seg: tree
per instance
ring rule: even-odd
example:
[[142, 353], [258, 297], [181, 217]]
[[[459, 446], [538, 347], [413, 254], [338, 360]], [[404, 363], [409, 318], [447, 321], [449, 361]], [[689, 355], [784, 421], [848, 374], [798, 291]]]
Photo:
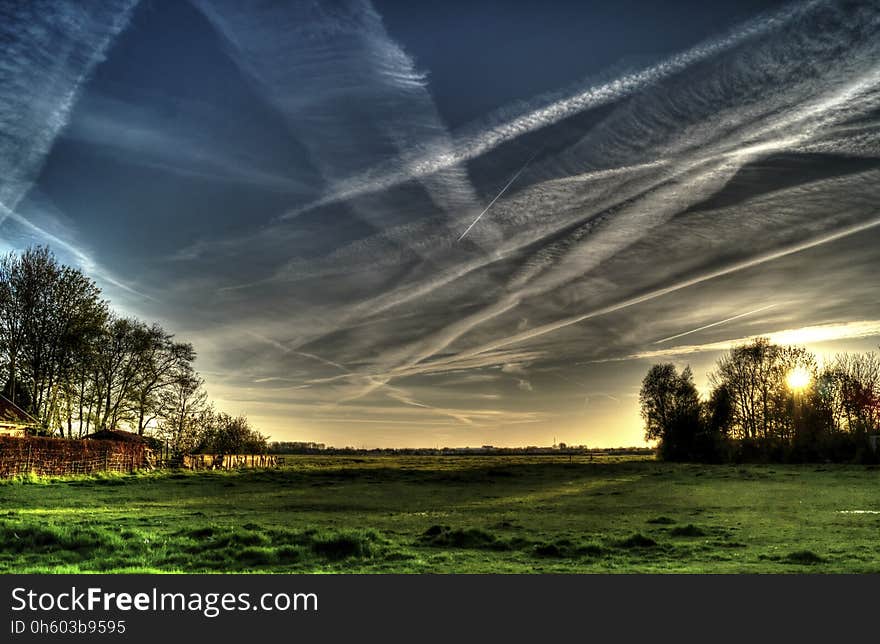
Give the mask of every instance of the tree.
[[183, 370], [195, 360], [196, 355], [192, 345], [188, 343], [174, 342], [172, 336], [155, 323], [147, 332], [138, 358], [139, 371], [133, 384], [133, 394], [137, 420], [137, 433], [142, 436], [147, 425], [152, 422], [160, 411], [162, 390], [173, 386], [175, 374]]
[[7, 376], [3, 394], [10, 400], [23, 407], [30, 408], [31, 400], [22, 400], [19, 394], [18, 375], [18, 361], [24, 342], [23, 315], [21, 298], [18, 290], [20, 283], [20, 266], [17, 258], [12, 252], [0, 259], [0, 350]]
[[225, 413], [221, 412], [213, 414], [199, 439], [199, 443], [196, 451], [206, 453], [225, 454], [264, 453], [267, 449], [267, 438], [251, 427], [245, 416], [234, 417]]
[[99, 332], [107, 313], [107, 303], [101, 300], [99, 287], [79, 270], [60, 265], [47, 247], [31, 247], [18, 256], [13, 253], [7, 254], [0, 263], [0, 345], [8, 375], [5, 387], [13, 401], [21, 404], [45, 426], [59, 426], [67, 406], [61, 402], [70, 389], [70, 383], [82, 344]]
[[204, 427], [210, 423], [212, 412], [207, 401], [207, 394], [203, 387], [204, 381], [187, 362], [176, 367], [170, 377], [168, 386], [163, 389], [158, 414], [158, 434], [165, 440], [173, 454], [189, 453], [197, 446]]
[[692, 458], [698, 436], [703, 430], [701, 419], [701, 405], [691, 370], [688, 366], [679, 374], [673, 364], [654, 364], [643, 379], [639, 397], [641, 414], [646, 426], [646, 439], [659, 441], [658, 446], [661, 457], [667, 460], [684, 460]]
[[730, 428], [736, 437], [748, 439], [780, 439], [785, 440], [793, 438], [796, 430], [794, 416], [792, 412], [793, 394], [786, 381], [788, 374], [797, 367], [811, 374], [810, 382], [814, 383], [817, 370], [814, 356], [801, 347], [784, 347], [770, 343], [767, 338], [758, 338], [751, 343], [733, 348], [718, 361], [716, 371], [710, 374], [710, 382], [715, 389], [723, 388], [730, 401]]
[[116, 429], [122, 421], [129, 423], [133, 422], [132, 392], [140, 367], [139, 360], [148, 342], [148, 328], [141, 322], [131, 318], [119, 318], [113, 317], [105, 328], [96, 358], [95, 386], [96, 403], [94, 421], [98, 429]]
[[79, 270], [60, 264], [48, 247], [33, 246], [20, 254], [10, 253], [0, 258], [0, 381], [2, 394], [39, 420], [41, 433], [74, 436], [74, 419], [78, 420], [78, 437], [94, 429], [134, 429], [142, 436], [148, 428], [167, 438], [173, 452], [192, 451], [205, 436], [224, 449], [261, 451], [266, 439], [250, 427], [246, 418], [214, 413], [208, 403], [203, 381], [193, 366], [196, 354], [192, 344], [178, 341], [158, 324], [149, 325], [137, 319], [112, 314], [97, 285]]
[[819, 377], [819, 395], [828, 408], [834, 430], [859, 435], [866, 435], [880, 430], [880, 356], [874, 352], [863, 354], [839, 354], [825, 369]]
[[703, 407], [703, 422], [707, 430], [720, 436], [725, 437], [729, 435], [733, 419], [733, 401], [729, 389], [724, 385], [719, 385], [713, 389], [708, 400]]

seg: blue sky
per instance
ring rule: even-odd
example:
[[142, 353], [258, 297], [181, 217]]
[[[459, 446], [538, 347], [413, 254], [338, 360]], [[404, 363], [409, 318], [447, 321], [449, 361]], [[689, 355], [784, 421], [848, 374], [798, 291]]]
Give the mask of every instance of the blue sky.
[[598, 445], [640, 444], [637, 395], [641, 377], [654, 360], [692, 365], [700, 380], [726, 346], [759, 334], [806, 345], [822, 354], [878, 347], [880, 302], [877, 290], [880, 177], [880, 5], [875, 2], [558, 2], [236, 2], [232, 0], [71, 2], [45, 1], [3, 7], [0, 73], [0, 252], [47, 242], [63, 260], [81, 267], [100, 283], [118, 310], [159, 322], [196, 345], [210, 394], [226, 412], [245, 413], [273, 439], [316, 440], [337, 445], [503, 445], [568, 443]]

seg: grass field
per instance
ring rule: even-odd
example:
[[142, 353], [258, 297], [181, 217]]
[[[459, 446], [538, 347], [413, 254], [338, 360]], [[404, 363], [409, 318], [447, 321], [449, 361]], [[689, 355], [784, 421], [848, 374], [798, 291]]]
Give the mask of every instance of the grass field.
[[880, 572], [880, 471], [869, 466], [815, 465], [677, 465], [645, 460], [590, 461], [585, 457], [441, 457], [289, 457], [279, 470], [220, 473], [177, 472], [0, 483], [0, 572], [404, 572], [409, 573], [690, 572]]

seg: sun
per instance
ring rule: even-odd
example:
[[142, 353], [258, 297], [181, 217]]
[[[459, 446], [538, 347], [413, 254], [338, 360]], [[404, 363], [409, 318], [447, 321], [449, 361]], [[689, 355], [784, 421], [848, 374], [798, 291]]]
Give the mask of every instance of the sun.
[[810, 383], [811, 379], [811, 375], [809, 371], [802, 367], [795, 367], [786, 375], [786, 381], [789, 388], [793, 391], [799, 391], [805, 389]]

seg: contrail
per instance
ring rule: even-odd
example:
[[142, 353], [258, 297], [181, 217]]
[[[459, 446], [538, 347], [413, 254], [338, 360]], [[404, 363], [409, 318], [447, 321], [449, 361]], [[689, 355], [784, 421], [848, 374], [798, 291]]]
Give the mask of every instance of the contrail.
[[[65, 2], [6, 2], [0, 9], [0, 40], [3, 44], [3, 55], [0, 61], [0, 200], [13, 210], [29, 191], [57, 137], [67, 124], [72, 110], [89, 75], [104, 59], [112, 43], [126, 27], [139, 0], [119, 0], [101, 3], [86, 3], [69, 0]], [[6, 219], [8, 213], [0, 211], [0, 224]]]
[[[799, 243], [749, 259], [737, 262], [733, 264], [617, 303], [581, 314], [571, 316], [493, 341], [463, 352], [455, 356], [455, 360], [473, 357], [487, 352], [499, 350], [511, 345], [527, 341], [587, 320], [635, 306], [701, 283], [744, 270], [856, 234], [880, 226], [880, 217], [859, 224], [846, 227], [836, 232], [817, 238]], [[411, 367], [406, 375], [415, 375], [419, 371]]]
[[82, 250], [71, 243], [66, 241], [31, 222], [21, 215], [0, 202], [0, 223], [8, 219], [45, 240], [71, 254], [80, 265], [84, 272], [132, 294], [151, 301], [158, 302], [156, 298], [139, 291], [118, 280], [100, 266], [88, 255]]
[[751, 311], [746, 312], [718, 321], [706, 325], [659, 340], [655, 341], [654, 344], [659, 344], [686, 336], [694, 333], [730, 322], [746, 316], [752, 315], [777, 306], [777, 304], [771, 304]]
[[506, 191], [516, 180], [528, 166], [538, 153], [536, 150], [529, 158], [523, 166], [519, 169], [502, 189], [490, 202], [485, 208], [468, 227], [456, 241], [461, 241], [473, 227], [492, 206]]
[[404, 152], [401, 158], [347, 178], [336, 185], [331, 193], [279, 216], [281, 220], [293, 218], [318, 207], [391, 188], [405, 182], [444, 170], [481, 156], [505, 143], [583, 112], [619, 100], [681, 72], [691, 66], [738, 46], [749, 39], [762, 36], [809, 12], [821, 0], [813, 0], [805, 4], [791, 3], [775, 13], [764, 14], [739, 26], [725, 35], [705, 40], [694, 46], [657, 63], [606, 82], [540, 96], [539, 103], [512, 114], [500, 110], [490, 117], [490, 123], [472, 123], [452, 136], [452, 148], [426, 154], [416, 150]]

